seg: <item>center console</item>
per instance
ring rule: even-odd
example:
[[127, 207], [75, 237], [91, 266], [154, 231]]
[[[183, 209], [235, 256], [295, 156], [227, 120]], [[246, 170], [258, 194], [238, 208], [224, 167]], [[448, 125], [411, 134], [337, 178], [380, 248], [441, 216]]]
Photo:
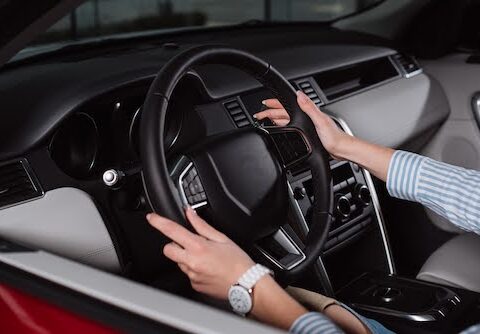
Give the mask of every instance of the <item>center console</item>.
[[[476, 293], [396, 276], [393, 262], [378, 199], [372, 179], [369, 173], [353, 163], [331, 159], [330, 164], [333, 182], [333, 190], [335, 199], [332, 225], [325, 244], [323, 255], [319, 258], [315, 267], [316, 276], [322, 283], [322, 288], [310, 287], [322, 293], [333, 296], [365, 315], [380, 321], [389, 328], [396, 331], [409, 333], [458, 332], [472, 324], [480, 322], [480, 298]], [[310, 171], [297, 169], [288, 177], [297, 213], [303, 223], [303, 236], [307, 235], [310, 225], [313, 191]], [[352, 134], [344, 122], [338, 120], [337, 125], [348, 133]]]
[[[394, 274], [394, 269], [387, 238], [373, 182], [369, 173], [353, 162], [336, 160], [332, 158], [330, 162], [334, 200], [334, 207], [331, 227], [324, 248], [323, 254], [317, 262], [316, 269], [324, 285], [321, 292], [333, 295], [342, 288], [365, 273], [374, 271]], [[289, 182], [298, 217], [297, 221], [303, 222], [303, 230], [296, 233], [306, 237], [311, 223], [313, 195], [311, 170], [298, 168], [293, 168], [289, 177]], [[336, 124], [345, 131], [350, 132], [347, 125], [339, 119]]]

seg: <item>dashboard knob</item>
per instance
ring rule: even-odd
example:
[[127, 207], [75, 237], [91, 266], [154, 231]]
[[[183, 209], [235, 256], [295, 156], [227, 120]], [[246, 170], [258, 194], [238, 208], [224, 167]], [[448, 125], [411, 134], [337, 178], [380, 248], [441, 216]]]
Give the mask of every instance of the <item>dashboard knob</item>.
[[345, 196], [339, 196], [336, 202], [336, 207], [335, 205], [336, 212], [344, 218], [348, 218], [350, 216], [351, 210], [351, 204], [349, 199]]
[[123, 176], [123, 173], [114, 169], [109, 169], [103, 173], [103, 177], [102, 178], [105, 185], [109, 187], [113, 187], [119, 184], [120, 181]]
[[304, 198], [307, 194], [306, 189], [303, 187], [295, 187], [294, 192], [293, 190], [294, 196], [294, 197], [296, 200], [300, 200]]
[[355, 190], [357, 200], [361, 202], [362, 204], [366, 206], [370, 204], [371, 200], [371, 195], [370, 191], [366, 185], [358, 184]]

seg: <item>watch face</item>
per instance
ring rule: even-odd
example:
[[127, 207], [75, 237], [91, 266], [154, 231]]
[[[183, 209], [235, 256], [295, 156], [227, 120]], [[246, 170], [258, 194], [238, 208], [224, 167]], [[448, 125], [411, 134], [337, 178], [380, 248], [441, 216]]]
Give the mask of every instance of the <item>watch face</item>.
[[246, 314], [251, 311], [252, 305], [252, 299], [250, 294], [247, 289], [239, 285], [235, 285], [230, 288], [229, 292], [228, 297], [230, 304], [235, 312], [242, 314]]

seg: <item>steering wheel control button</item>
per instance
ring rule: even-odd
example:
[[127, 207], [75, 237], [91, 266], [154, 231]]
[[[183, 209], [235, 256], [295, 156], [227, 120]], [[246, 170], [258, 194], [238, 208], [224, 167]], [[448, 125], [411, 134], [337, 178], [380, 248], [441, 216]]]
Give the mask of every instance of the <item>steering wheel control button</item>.
[[195, 208], [206, 204], [207, 197], [197, 172], [196, 168], [191, 164], [184, 173], [184, 177], [180, 179], [180, 182], [187, 201], [189, 205]]
[[103, 181], [106, 186], [111, 187], [118, 186], [118, 185], [120, 181], [123, 176], [123, 173], [114, 169], [109, 169], [103, 173], [103, 178], [102, 176]]
[[283, 162], [285, 166], [288, 166], [294, 164], [307, 157], [310, 153], [310, 149], [306, 142], [301, 133], [295, 130], [288, 130], [283, 129], [283, 131], [275, 132], [271, 133], [271, 136], [275, 144]]

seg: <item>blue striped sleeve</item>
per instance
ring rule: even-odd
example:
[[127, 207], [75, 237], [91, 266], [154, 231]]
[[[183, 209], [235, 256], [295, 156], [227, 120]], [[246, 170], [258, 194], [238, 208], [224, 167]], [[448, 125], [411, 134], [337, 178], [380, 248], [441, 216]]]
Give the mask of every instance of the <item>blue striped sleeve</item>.
[[451, 165], [415, 154], [402, 151], [396, 151], [391, 160], [387, 176], [387, 188], [390, 195], [399, 198], [418, 202], [434, 211], [462, 229], [480, 234], [480, 172]]
[[395, 151], [391, 159], [387, 175], [387, 188], [390, 195], [397, 198], [413, 201], [417, 201], [416, 193], [418, 182], [418, 175], [424, 162], [427, 158], [419, 155], [403, 151]]
[[322, 314], [314, 312], [310, 312], [303, 315], [296, 320], [292, 325], [289, 332], [293, 334], [320, 334], [318, 333], [327, 334], [341, 334], [344, 332], [338, 328], [332, 321]]
[[470, 327], [461, 332], [460, 334], [476, 334], [480, 333], [480, 324], [478, 324]]

